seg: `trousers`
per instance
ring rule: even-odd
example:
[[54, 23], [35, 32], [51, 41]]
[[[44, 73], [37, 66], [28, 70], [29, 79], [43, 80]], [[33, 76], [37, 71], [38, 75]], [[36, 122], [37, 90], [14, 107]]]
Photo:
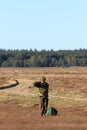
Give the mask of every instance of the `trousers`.
[[39, 98], [39, 105], [40, 111], [42, 116], [46, 114], [47, 109], [48, 105], [48, 97], [45, 97], [45, 98], [41, 96]]

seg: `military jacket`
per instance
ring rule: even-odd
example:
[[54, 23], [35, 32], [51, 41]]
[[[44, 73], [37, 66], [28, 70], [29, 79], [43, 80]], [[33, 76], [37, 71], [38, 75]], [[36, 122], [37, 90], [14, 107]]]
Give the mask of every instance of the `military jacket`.
[[38, 81], [34, 82], [34, 86], [38, 88], [39, 90], [39, 91], [38, 95], [43, 97], [45, 97], [43, 98], [48, 97], [49, 84], [47, 82], [43, 82], [43, 84], [41, 81], [37, 82]]

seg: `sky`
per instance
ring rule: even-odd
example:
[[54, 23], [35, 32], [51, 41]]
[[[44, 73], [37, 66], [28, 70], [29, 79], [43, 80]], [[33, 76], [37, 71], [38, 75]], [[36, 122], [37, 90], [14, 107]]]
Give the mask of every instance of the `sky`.
[[31, 50], [29, 49], [46, 50], [52, 50], [50, 49], [57, 50], [66, 50], [83, 49], [87, 49], [87, 0], [0, 0], [0, 49], [17, 49], [21, 50], [22, 49], [26, 49]]

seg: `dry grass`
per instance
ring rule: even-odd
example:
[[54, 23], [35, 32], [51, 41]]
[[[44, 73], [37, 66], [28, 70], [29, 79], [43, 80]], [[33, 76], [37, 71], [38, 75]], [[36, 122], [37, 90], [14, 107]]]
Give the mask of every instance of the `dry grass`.
[[[0, 90], [0, 104], [7, 103], [11, 102], [9, 103], [17, 104], [15, 105], [19, 108], [26, 108], [30, 109], [31, 117], [32, 119], [33, 117], [31, 116], [37, 112], [37, 110], [36, 109], [38, 105], [38, 102], [37, 89], [33, 88], [32, 87], [33, 82], [40, 79], [43, 75], [47, 77], [47, 82], [48, 82], [50, 86], [49, 99], [49, 106], [55, 107], [60, 113], [60, 123], [59, 127], [55, 126], [50, 127], [52, 126], [47, 127], [47, 130], [51, 130], [52, 129], [56, 130], [59, 128], [62, 130], [68, 130], [77, 129], [82, 130], [86, 128], [86, 117], [80, 116], [71, 118], [71, 116], [74, 112], [75, 113], [78, 115], [79, 110], [81, 113], [79, 114], [83, 114], [87, 115], [87, 68], [85, 67], [72, 67], [68, 68], [0, 68], [0, 86], [3, 86], [7, 84], [13, 84], [15, 80], [18, 80], [19, 83], [18, 86], [17, 86], [13, 88], [2, 90]], [[51, 122], [57, 123], [56, 120], [57, 119], [52, 118], [54, 119], [47, 118], [47, 121], [53, 123]], [[41, 127], [37, 126], [37, 130], [41, 129], [43, 130], [43, 124]], [[34, 122], [33, 120], [32, 122], [35, 126], [35, 121], [37, 122], [36, 118]], [[43, 122], [46, 124], [44, 125], [48, 125], [45, 121], [44, 119]], [[32, 110], [33, 107], [35, 107], [35, 111]], [[80, 125], [78, 124], [81, 124], [81, 128], [76, 126], [79, 126]], [[61, 121], [63, 121], [63, 128]], [[31, 130], [35, 129], [35, 127], [33, 128], [31, 128]], [[82, 125], [84, 122], [84, 128]], [[26, 129], [27, 130], [28, 130], [27, 126]]]
[[[40, 80], [40, 77], [44, 75], [47, 77], [47, 81], [49, 82], [50, 86], [50, 93], [49, 100], [50, 105], [52, 105], [60, 109], [70, 108], [76, 106], [76, 105], [81, 106], [81, 107], [86, 105], [86, 101], [87, 95], [86, 97], [87, 91], [86, 87], [87, 85], [87, 70], [86, 68], [78, 67], [72, 67], [68, 68], [27, 68], [1, 68], [0, 81], [0, 85], [4, 87], [4, 86], [8, 86], [14, 84], [15, 84], [15, 80], [12, 79], [15, 79], [21, 82], [29, 82], [29, 84], [27, 83], [25, 88], [22, 88], [23, 87], [23, 83], [21, 86], [21, 92], [20, 90], [19, 93], [22, 92], [22, 94], [27, 92], [27, 95], [29, 96], [29, 100], [31, 101], [27, 104], [26, 103], [22, 106], [31, 106], [30, 104], [32, 104], [32, 100], [31, 99], [36, 96], [37, 91], [34, 89], [32, 89], [32, 83], [36, 80]], [[12, 100], [17, 98], [17, 96], [19, 100], [22, 99], [23, 101], [23, 96], [21, 99], [21, 95], [18, 96], [18, 93], [14, 93], [13, 95], [9, 92], [11, 94], [10, 97], [11, 98], [12, 96]], [[27, 97], [24, 97], [25, 102], [26, 101]], [[37, 98], [33, 100], [36, 102]], [[8, 77], [5, 76], [8, 75]], [[25, 96], [25, 95], [26, 94], [22, 95]], [[86, 109], [85, 106], [84, 109]], [[24, 90], [27, 89], [26, 91]], [[30, 92], [30, 95], [28, 95], [29, 94]], [[19, 105], [21, 106], [23, 105]], [[8, 94], [7, 95], [8, 97]], [[34, 95], [35, 93], [35, 96]]]

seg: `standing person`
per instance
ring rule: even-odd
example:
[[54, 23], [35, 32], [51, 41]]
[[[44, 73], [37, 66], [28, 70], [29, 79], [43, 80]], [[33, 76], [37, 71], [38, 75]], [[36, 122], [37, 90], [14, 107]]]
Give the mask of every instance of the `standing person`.
[[48, 97], [49, 85], [46, 81], [46, 77], [43, 76], [41, 79], [41, 81], [38, 81], [34, 82], [34, 86], [38, 88], [39, 89], [39, 93], [38, 94], [40, 102], [39, 107], [40, 105], [41, 114], [42, 116], [46, 114], [47, 109], [48, 105]]

